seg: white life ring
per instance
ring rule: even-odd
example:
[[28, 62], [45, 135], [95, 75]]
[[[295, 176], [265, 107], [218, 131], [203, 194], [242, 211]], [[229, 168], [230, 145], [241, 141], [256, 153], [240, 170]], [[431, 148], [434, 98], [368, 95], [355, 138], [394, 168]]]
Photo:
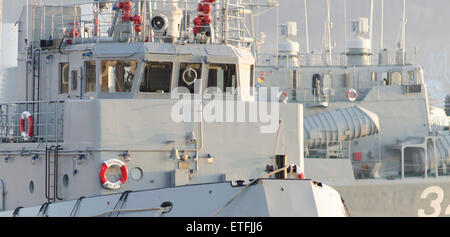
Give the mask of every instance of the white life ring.
[[288, 96], [287, 92], [283, 91], [281, 91], [278, 95], [278, 101], [282, 103], [287, 103], [288, 99], [289, 99]]
[[[127, 181], [128, 177], [128, 171], [126, 165], [121, 161], [117, 159], [110, 159], [112, 160], [105, 161], [102, 165], [99, 175], [100, 181], [102, 186], [107, 189], [114, 190], [120, 189], [123, 184]], [[122, 176], [121, 174], [121, 179], [114, 183], [110, 182], [106, 177], [106, 173], [107, 169], [112, 166], [118, 166], [121, 170]]]
[[[27, 111], [25, 111], [21, 114], [20, 119], [20, 133], [26, 142], [27, 141], [32, 137], [34, 136], [34, 122], [33, 117], [31, 113]], [[28, 120], [28, 131], [25, 131], [25, 120]]]
[[358, 94], [356, 90], [352, 88], [348, 90], [346, 96], [347, 99], [352, 102], [356, 101], [358, 97]]
[[[186, 85], [190, 86], [190, 85], [194, 84], [195, 80], [197, 80], [198, 75], [196, 70], [192, 68], [188, 68], [183, 72], [182, 76], [182, 80], [186, 83]], [[192, 81], [188, 81], [186, 78], [187, 73], [191, 73], [189, 72], [193, 72], [194, 77], [195, 77]]]

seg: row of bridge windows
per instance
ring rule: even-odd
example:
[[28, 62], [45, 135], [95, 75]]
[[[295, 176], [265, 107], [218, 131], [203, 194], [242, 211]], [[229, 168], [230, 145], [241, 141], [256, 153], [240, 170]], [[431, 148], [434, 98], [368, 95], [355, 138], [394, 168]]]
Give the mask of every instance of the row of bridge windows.
[[[118, 61], [101, 61], [100, 88], [102, 93], [130, 92], [134, 82], [138, 63], [138, 61]], [[173, 62], [146, 62], [143, 77], [139, 86], [139, 91], [146, 93], [166, 93], [170, 92], [172, 84], [172, 76], [175, 72]], [[213, 87], [218, 88], [224, 91], [228, 88], [237, 88], [238, 84], [237, 79], [237, 70], [235, 64], [208, 64], [208, 69], [207, 88]], [[177, 86], [186, 88], [192, 93], [194, 93], [194, 85], [197, 79], [201, 79], [203, 63], [180, 63], [178, 73], [176, 80]], [[77, 90], [79, 86], [77, 80], [81, 73], [77, 70], [71, 69], [69, 63], [60, 63], [60, 87], [59, 94], [65, 94]], [[96, 92], [96, 61], [86, 61], [84, 67], [84, 79], [81, 83], [85, 93]], [[252, 81], [250, 86], [254, 86]]]

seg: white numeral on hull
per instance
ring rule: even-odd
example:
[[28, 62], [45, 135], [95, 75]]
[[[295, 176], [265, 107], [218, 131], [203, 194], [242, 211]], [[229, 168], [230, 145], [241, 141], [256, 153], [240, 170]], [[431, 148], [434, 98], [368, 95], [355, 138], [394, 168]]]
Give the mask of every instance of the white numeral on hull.
[[[441, 213], [442, 207], [441, 209], [441, 204], [444, 199], [444, 191], [441, 187], [437, 186], [430, 186], [423, 191], [420, 197], [422, 199], [427, 199], [427, 197], [431, 194], [435, 194], [436, 198], [430, 202], [430, 207], [434, 209], [432, 213], [425, 213], [425, 209], [418, 209], [418, 216], [421, 217], [436, 217], [440, 215]], [[450, 204], [445, 210], [444, 215], [450, 215]]]

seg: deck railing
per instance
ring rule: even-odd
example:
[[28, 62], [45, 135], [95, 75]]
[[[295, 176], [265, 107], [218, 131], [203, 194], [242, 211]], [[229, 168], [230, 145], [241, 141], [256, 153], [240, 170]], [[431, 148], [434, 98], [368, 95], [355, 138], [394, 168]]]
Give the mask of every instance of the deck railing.
[[[113, 38], [114, 29], [118, 29], [120, 21], [124, 18], [138, 16], [136, 21], [132, 19], [127, 21], [129, 25], [127, 31], [131, 37], [126, 36], [126, 42], [160, 42], [169, 38], [181, 43], [198, 43], [194, 35], [194, 28], [201, 29], [209, 27], [211, 36], [209, 43], [222, 44], [232, 44], [242, 46], [247, 46], [253, 42], [250, 32], [246, 25], [246, 21], [251, 13], [242, 0], [229, 0], [210, 2], [201, 2], [201, 4], [210, 6], [211, 12], [206, 14], [198, 10], [200, 1], [194, 0], [133, 0], [131, 10], [123, 10], [118, 8], [117, 1], [100, 0], [91, 2], [86, 0], [86, 3], [54, 5], [38, 6], [33, 6], [32, 13], [33, 20], [32, 31], [34, 43], [52, 39], [60, 40], [64, 38], [74, 44], [79, 43], [93, 43], [110, 42], [117, 39]], [[175, 36], [168, 36], [163, 33], [159, 33], [152, 28], [151, 21], [153, 17], [163, 15], [169, 23], [172, 13], [164, 7], [175, 3], [178, 10], [177, 14], [181, 15], [179, 34]], [[210, 24], [194, 24], [194, 18], [207, 18]]]
[[[24, 102], [2, 103], [0, 105], [0, 143], [57, 143], [63, 140], [63, 101], [42, 101], [40, 102]], [[33, 122], [34, 131], [31, 137], [27, 138], [21, 134], [21, 115], [25, 112], [30, 112]], [[22, 130], [28, 134], [30, 125], [29, 119], [25, 118], [23, 122], [24, 126]]]

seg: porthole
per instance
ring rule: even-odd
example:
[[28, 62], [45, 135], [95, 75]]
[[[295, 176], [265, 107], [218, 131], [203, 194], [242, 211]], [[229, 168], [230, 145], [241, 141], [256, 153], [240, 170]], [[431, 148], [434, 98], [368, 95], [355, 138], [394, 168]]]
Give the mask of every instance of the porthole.
[[63, 176], [63, 183], [64, 187], [68, 187], [69, 185], [69, 178], [67, 174]]
[[35, 182], [31, 181], [29, 183], [29, 190], [30, 194], [33, 194], [34, 192], [34, 183]]
[[141, 168], [137, 167], [133, 167], [135, 168], [132, 168], [130, 174], [131, 172], [131, 177], [132, 179], [137, 181], [141, 180], [143, 176], [143, 172]]

